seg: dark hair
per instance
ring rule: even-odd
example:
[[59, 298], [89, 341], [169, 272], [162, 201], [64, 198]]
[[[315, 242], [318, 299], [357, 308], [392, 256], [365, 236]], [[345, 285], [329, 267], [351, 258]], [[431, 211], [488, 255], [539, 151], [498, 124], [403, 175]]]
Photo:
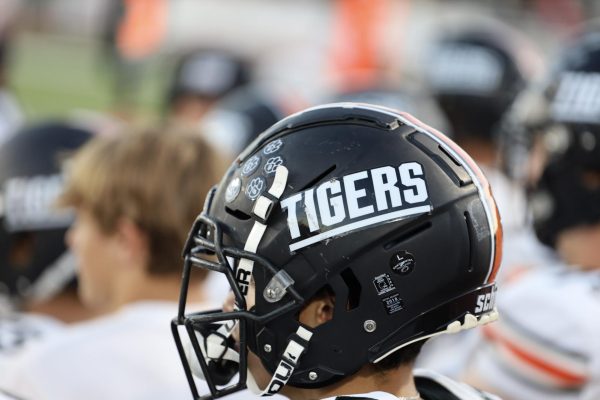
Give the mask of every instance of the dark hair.
[[374, 365], [377, 370], [382, 372], [394, 369], [400, 367], [400, 366], [414, 363], [417, 357], [420, 353], [422, 347], [427, 340], [420, 340], [398, 350]]

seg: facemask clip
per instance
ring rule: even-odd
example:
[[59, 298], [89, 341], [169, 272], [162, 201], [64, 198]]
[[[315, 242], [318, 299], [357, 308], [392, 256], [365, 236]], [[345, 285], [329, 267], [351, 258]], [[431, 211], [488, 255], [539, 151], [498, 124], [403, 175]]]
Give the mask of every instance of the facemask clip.
[[294, 284], [294, 280], [290, 277], [288, 273], [283, 270], [278, 271], [266, 286], [263, 292], [263, 295], [266, 301], [270, 303], [275, 303], [281, 300], [287, 292], [287, 288]]

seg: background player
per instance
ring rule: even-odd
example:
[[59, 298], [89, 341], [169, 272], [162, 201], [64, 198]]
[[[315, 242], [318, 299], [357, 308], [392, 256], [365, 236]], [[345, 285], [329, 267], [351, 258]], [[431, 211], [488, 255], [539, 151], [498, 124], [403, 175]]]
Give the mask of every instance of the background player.
[[48, 335], [61, 331], [65, 323], [79, 321], [92, 317], [95, 313], [83, 307], [77, 296], [75, 277], [75, 261], [73, 255], [67, 251], [64, 241], [64, 234], [72, 222], [72, 214], [66, 210], [57, 210], [53, 204], [63, 188], [62, 166], [74, 152], [87, 142], [93, 135], [90, 131], [62, 122], [44, 122], [18, 131], [0, 146], [0, 369], [9, 368], [11, 361], [31, 340], [41, 339]]
[[600, 347], [597, 339], [600, 334], [600, 254], [598, 245], [600, 238], [600, 111], [597, 98], [593, 94], [600, 83], [600, 34], [597, 27], [591, 27], [589, 31], [574, 40], [562, 56], [544, 91], [546, 110], [545, 128], [538, 138], [543, 147], [544, 157], [541, 173], [536, 180], [530, 199], [536, 233], [541, 242], [555, 250], [558, 258], [555, 262], [523, 275], [507, 286], [498, 304], [503, 317], [498, 326], [484, 329], [486, 340], [470, 366], [468, 377], [473, 384], [500, 391], [506, 399], [596, 399], [600, 394]]
[[[0, 388], [25, 398], [46, 399], [114, 398], [141, 399], [181, 398], [185, 393], [185, 377], [180, 368], [165, 321], [175, 312], [181, 269], [178, 262], [188, 228], [188, 220], [196, 215], [214, 178], [215, 164], [209, 147], [195, 134], [159, 131], [128, 132], [114, 136], [97, 138], [77, 154], [70, 165], [66, 188], [61, 197], [61, 205], [76, 208], [76, 221], [67, 234], [67, 241], [78, 261], [79, 294], [85, 305], [107, 315], [91, 321], [70, 326], [58, 335], [27, 349], [6, 373], [0, 375]], [[189, 300], [198, 308], [207, 307], [202, 287], [206, 273], [198, 273], [192, 280]]]

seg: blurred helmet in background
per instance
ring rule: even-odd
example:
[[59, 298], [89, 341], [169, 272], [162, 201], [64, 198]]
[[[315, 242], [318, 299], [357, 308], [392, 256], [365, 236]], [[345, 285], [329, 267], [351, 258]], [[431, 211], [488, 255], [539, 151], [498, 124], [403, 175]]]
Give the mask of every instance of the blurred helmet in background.
[[545, 156], [540, 176], [531, 195], [531, 204], [534, 220], [534, 227], [540, 240], [547, 245], [554, 246], [559, 233], [568, 228], [583, 225], [600, 223], [600, 29], [595, 26], [566, 45], [565, 50], [552, 72], [543, 92], [546, 103], [546, 126], [541, 132], [541, 141]]
[[59, 122], [52, 122], [26, 128], [14, 135], [0, 146], [0, 302], [17, 306], [23, 301], [48, 299], [57, 293], [73, 280], [75, 275], [74, 260], [66, 250], [64, 235], [72, 220], [72, 214], [66, 211], [54, 209], [53, 204], [63, 187], [63, 177], [61, 171], [61, 161], [81, 146], [92, 136], [91, 132]]
[[237, 88], [249, 83], [251, 78], [251, 65], [241, 57], [227, 51], [219, 49], [199, 49], [184, 55], [177, 64], [168, 97], [168, 101], [171, 106], [182, 96], [192, 96], [205, 101], [215, 101], [223, 97]]
[[493, 27], [481, 26], [467, 28], [457, 32], [445, 32], [430, 50], [425, 67], [425, 76], [429, 89], [445, 115], [459, 143], [462, 138], [473, 137], [492, 140], [502, 116], [528, 81], [533, 68], [530, 64], [532, 50], [508, 27], [494, 25]]

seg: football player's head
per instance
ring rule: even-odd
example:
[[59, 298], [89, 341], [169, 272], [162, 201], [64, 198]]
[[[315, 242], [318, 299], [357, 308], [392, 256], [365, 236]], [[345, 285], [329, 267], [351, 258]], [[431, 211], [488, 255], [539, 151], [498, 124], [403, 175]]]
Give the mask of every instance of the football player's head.
[[[184, 252], [185, 262], [180, 311], [172, 326], [176, 341], [194, 395], [198, 395], [191, 376], [194, 363], [207, 380], [214, 398], [246, 387], [257, 389], [252, 380], [263, 373], [258, 386], [263, 393], [275, 393], [286, 385], [298, 388], [321, 388], [354, 374], [367, 364], [388, 368], [414, 361], [420, 342], [429, 337], [473, 327], [494, 320], [495, 277], [501, 256], [501, 226], [488, 183], [470, 157], [445, 136], [406, 114], [382, 107], [353, 103], [338, 103], [316, 107], [285, 118], [258, 137], [233, 163], [218, 186], [208, 196], [203, 213], [195, 220]], [[186, 314], [185, 298], [189, 275], [196, 267], [218, 271], [226, 275], [234, 295], [236, 306], [206, 313]], [[180, 336], [185, 326], [193, 351], [188, 351]], [[224, 390], [224, 386], [237, 371], [241, 380]], [[231, 333], [237, 325], [239, 329], [239, 347], [232, 342]]]
[[228, 51], [219, 49], [200, 49], [184, 55], [176, 65], [175, 72], [167, 98], [167, 105], [172, 114], [193, 114], [193, 110], [199, 116], [208, 109], [211, 105], [237, 88], [249, 83], [251, 76], [249, 63], [242, 58]]
[[66, 284], [72, 281], [75, 275], [74, 263], [71, 256], [65, 251], [64, 235], [72, 220], [71, 213], [56, 209], [53, 205], [63, 186], [63, 177], [61, 171], [61, 162], [89, 139], [92, 134], [86, 130], [58, 122], [37, 125], [18, 132], [0, 146], [0, 298], [14, 305], [31, 300], [44, 300], [59, 292]]
[[[203, 200], [217, 177], [215, 171], [218, 166], [211, 149], [196, 132], [156, 129], [139, 130], [130, 128], [118, 135], [99, 137], [79, 152], [72, 160], [64, 191], [60, 198], [60, 205], [75, 208], [76, 222], [67, 235], [67, 241], [78, 262], [79, 294], [85, 305], [98, 309], [108, 310], [120, 301], [124, 288], [130, 282], [143, 283], [145, 278], [177, 280], [181, 273], [181, 266], [178, 260], [188, 232], [188, 220], [195, 217], [202, 207]], [[200, 173], [201, 179], [197, 179], [196, 173]], [[207, 273], [196, 275], [203, 278]]]
[[433, 45], [426, 63], [425, 74], [428, 86], [444, 113], [458, 143], [466, 139], [475, 138], [481, 140], [492, 141], [497, 132], [498, 126], [502, 116], [528, 82], [534, 68], [533, 51], [517, 34], [507, 27], [495, 24], [489, 27], [479, 26], [465, 29], [455, 32], [447, 32]]
[[600, 223], [600, 145], [600, 102], [596, 93], [600, 93], [600, 30], [596, 26], [579, 36], [567, 45], [545, 86], [543, 92], [546, 107], [545, 112], [545, 125], [539, 136], [544, 155], [541, 172], [531, 196], [531, 203], [536, 233], [542, 242], [555, 247], [558, 236], [564, 231], [579, 226], [592, 225]]

